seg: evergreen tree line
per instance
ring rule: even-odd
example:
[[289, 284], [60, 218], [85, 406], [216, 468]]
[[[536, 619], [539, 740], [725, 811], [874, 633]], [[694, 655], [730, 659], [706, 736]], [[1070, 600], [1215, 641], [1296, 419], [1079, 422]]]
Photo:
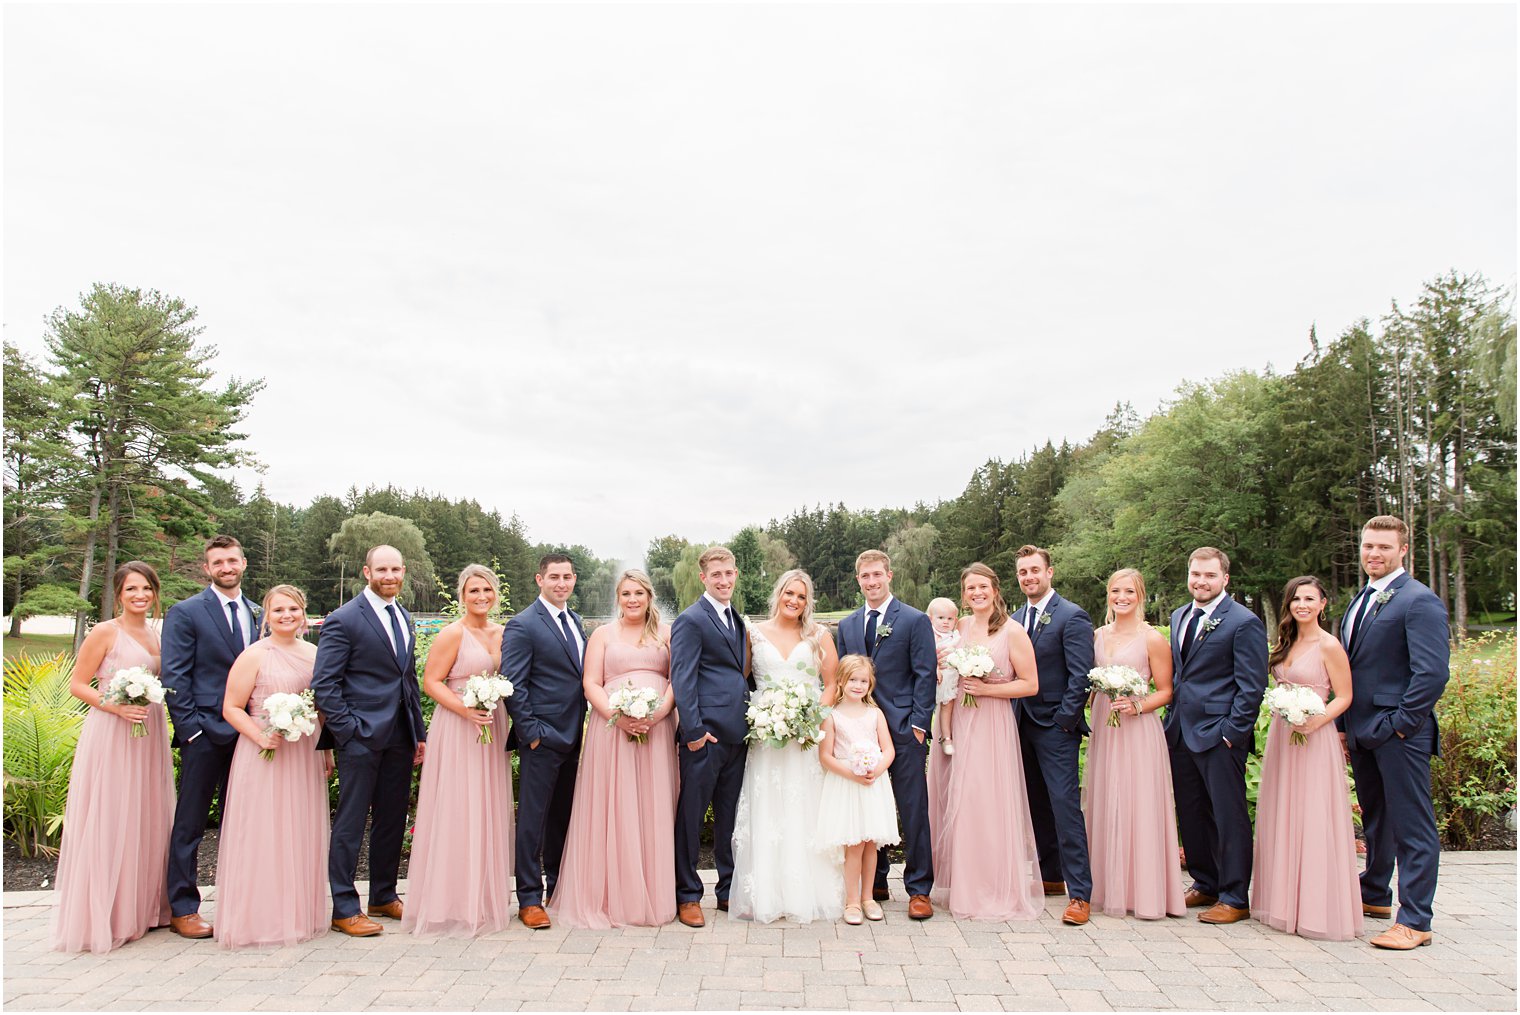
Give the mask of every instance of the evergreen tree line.
[[[1317, 573], [1343, 601], [1360, 585], [1357, 544], [1361, 523], [1375, 513], [1399, 514], [1415, 533], [1408, 566], [1447, 602], [1459, 632], [1474, 615], [1513, 612], [1516, 586], [1515, 324], [1510, 297], [1479, 276], [1451, 272], [1427, 283], [1415, 305], [1358, 322], [1326, 344], [1311, 331], [1311, 351], [1289, 372], [1240, 372], [1207, 382], [1187, 382], [1148, 419], [1120, 404], [1091, 438], [986, 461], [957, 498], [905, 508], [851, 510], [843, 504], [819, 505], [737, 531], [729, 540], [741, 573], [737, 597], [746, 612], [762, 613], [774, 579], [794, 565], [814, 576], [821, 611], [857, 605], [853, 558], [865, 547], [883, 547], [893, 558], [895, 594], [920, 608], [936, 595], [956, 596], [960, 567], [980, 559], [1003, 575], [1005, 597], [1015, 600], [1013, 553], [1026, 542], [1051, 548], [1061, 592], [1101, 617], [1105, 577], [1120, 566], [1136, 566], [1148, 577], [1155, 619], [1185, 598], [1186, 553], [1197, 544], [1219, 545], [1233, 558], [1232, 591], [1269, 621], [1278, 591], [1294, 574]], [[122, 559], [144, 559], [159, 568], [168, 602], [199, 591], [201, 543], [212, 532], [229, 532], [243, 543], [250, 563], [245, 581], [256, 594], [283, 580], [303, 587], [314, 613], [328, 612], [357, 588], [364, 549], [382, 540], [398, 546], [408, 558], [411, 606], [425, 612], [443, 608], [457, 571], [470, 562], [495, 563], [518, 606], [531, 602], [535, 561], [551, 548], [571, 555], [580, 577], [573, 606], [592, 616], [608, 613], [618, 561], [599, 558], [586, 546], [532, 543], [519, 519], [477, 503], [386, 486], [317, 497], [304, 507], [272, 501], [261, 484], [247, 495], [222, 475], [230, 466], [254, 464], [239, 428], [263, 380], [210, 381], [215, 348], [200, 341], [193, 308], [155, 291], [97, 284], [74, 310], [59, 309], [47, 320], [45, 363], [4, 345], [4, 605], [14, 632], [27, 614], [111, 615], [109, 576]], [[662, 605], [680, 609], [701, 595], [696, 560], [704, 546], [671, 534], [651, 542], [644, 556]]]

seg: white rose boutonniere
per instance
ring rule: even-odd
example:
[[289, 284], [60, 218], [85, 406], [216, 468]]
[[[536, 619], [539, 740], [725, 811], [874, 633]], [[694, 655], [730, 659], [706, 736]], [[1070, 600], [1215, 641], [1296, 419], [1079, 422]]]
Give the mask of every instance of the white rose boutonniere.
[[1389, 590], [1385, 590], [1377, 593], [1374, 598], [1377, 605], [1382, 606], [1387, 604], [1393, 598], [1394, 592]]
[[1041, 627], [1046, 626], [1051, 623], [1052, 617], [1051, 612], [1043, 612], [1040, 615], [1036, 623]]
[[883, 623], [877, 628], [876, 635], [876, 640], [879, 642], [891, 636], [893, 629], [889, 623]]

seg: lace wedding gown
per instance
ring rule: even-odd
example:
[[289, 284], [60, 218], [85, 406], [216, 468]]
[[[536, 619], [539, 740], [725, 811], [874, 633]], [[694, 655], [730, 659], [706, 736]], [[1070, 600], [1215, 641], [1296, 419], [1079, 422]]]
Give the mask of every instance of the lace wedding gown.
[[[729, 916], [767, 923], [782, 917], [801, 923], [840, 918], [843, 906], [842, 850], [818, 845], [816, 836], [824, 773], [815, 747], [806, 751], [794, 743], [778, 748], [756, 743], [749, 748], [733, 836], [734, 870]], [[757, 685], [780, 671], [807, 679], [821, 688], [815, 646], [803, 639], [786, 658], [752, 628], [753, 668]]]

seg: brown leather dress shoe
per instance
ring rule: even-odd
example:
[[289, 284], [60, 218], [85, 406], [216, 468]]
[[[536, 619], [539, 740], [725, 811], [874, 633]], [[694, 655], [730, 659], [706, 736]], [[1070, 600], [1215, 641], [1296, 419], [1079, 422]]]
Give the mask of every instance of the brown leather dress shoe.
[[1212, 906], [1218, 902], [1217, 896], [1209, 895], [1195, 889], [1189, 889], [1185, 895], [1185, 907], [1191, 908]]
[[1369, 942], [1376, 947], [1393, 950], [1411, 950], [1420, 946], [1430, 945], [1433, 940], [1432, 932], [1415, 930], [1397, 922], [1386, 931], [1372, 938]]
[[890, 901], [890, 889], [873, 886], [872, 893], [872, 900], [879, 902]]
[[1202, 922], [1212, 924], [1229, 924], [1242, 921], [1249, 918], [1249, 909], [1233, 907], [1217, 901], [1213, 906], [1201, 913], [1198, 918]]
[[1393, 911], [1392, 906], [1381, 906], [1363, 903], [1363, 908], [1364, 916], [1378, 918], [1391, 918]]
[[729, 899], [716, 899], [716, 909], [720, 912], [729, 912]]
[[687, 902], [678, 904], [678, 919], [685, 926], [696, 928], [701, 928], [705, 926], [705, 922], [699, 902]]
[[384, 930], [380, 925], [362, 914], [356, 914], [350, 917], [333, 919], [330, 925], [333, 929], [353, 937], [368, 937], [381, 934]]
[[208, 923], [197, 913], [193, 913], [180, 917], [171, 917], [170, 926], [175, 933], [183, 937], [191, 939], [202, 939], [212, 937], [214, 930], [212, 925]]
[[1048, 897], [1061, 896], [1066, 895], [1067, 891], [1066, 885], [1064, 881], [1042, 881], [1044, 895]]
[[1063, 914], [1062, 920], [1065, 924], [1078, 926], [1088, 924], [1090, 917], [1090, 905], [1088, 901], [1080, 899], [1072, 899]]
[[396, 920], [401, 920], [403, 916], [403, 904], [401, 900], [397, 899], [383, 904], [369, 904], [366, 914], [371, 917], [384, 917]]
[[935, 913], [928, 895], [911, 895], [908, 907], [908, 915], [910, 919], [917, 920], [930, 919]]
[[551, 922], [546, 910], [540, 905], [529, 905], [520, 907], [519, 916], [520, 921], [528, 928], [534, 930], [550, 928]]

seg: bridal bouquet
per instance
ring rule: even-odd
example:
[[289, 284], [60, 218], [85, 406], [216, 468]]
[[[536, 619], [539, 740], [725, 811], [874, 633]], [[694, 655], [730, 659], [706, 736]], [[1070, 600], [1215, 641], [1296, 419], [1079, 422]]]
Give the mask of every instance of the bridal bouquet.
[[749, 730], [746, 739], [780, 748], [789, 742], [795, 742], [806, 751], [822, 740], [820, 725], [828, 710], [822, 706], [818, 689], [808, 681], [783, 675], [765, 677], [752, 695], [746, 714]]
[[[484, 710], [489, 713], [494, 712], [502, 700], [511, 696], [515, 690], [513, 684], [499, 673], [487, 672], [468, 677], [460, 695], [462, 703], [468, 708]], [[492, 724], [488, 723], [480, 728], [478, 743], [485, 744], [493, 744]]]
[[[945, 665], [954, 669], [961, 678], [981, 678], [998, 671], [988, 649], [980, 644], [958, 648], [944, 659]], [[969, 694], [964, 694], [961, 703], [962, 707], [980, 707], [976, 697]]]
[[[173, 693], [163, 687], [157, 675], [142, 667], [130, 667], [117, 671], [101, 693], [102, 702], [110, 704], [142, 706], [164, 703], [166, 693]], [[147, 736], [146, 726], [141, 722], [133, 722], [130, 734], [133, 739]]]
[[849, 752], [849, 765], [852, 772], [857, 775], [862, 776], [866, 775], [873, 771], [882, 759], [882, 752], [878, 746], [873, 744], [854, 746]]
[[[298, 693], [282, 692], [269, 694], [263, 701], [264, 717], [267, 724], [263, 733], [275, 733], [287, 742], [293, 742], [316, 732], [318, 718], [313, 692], [308, 689]], [[276, 752], [272, 749], [262, 749], [259, 756], [265, 760], [273, 760]]]
[[[1310, 717], [1325, 714], [1325, 704], [1313, 688], [1302, 685], [1278, 683], [1265, 693], [1265, 701], [1270, 712], [1283, 719], [1293, 727], [1301, 727]], [[1290, 744], [1302, 745], [1307, 743], [1307, 735], [1300, 729], [1294, 728], [1290, 736]]]
[[[636, 688], [630, 681], [609, 693], [608, 700], [613, 715], [606, 724], [610, 727], [615, 726], [619, 717], [625, 717], [637, 720], [649, 718], [657, 708], [662, 696], [657, 690], [648, 687]], [[628, 741], [642, 744], [646, 742], [647, 734], [627, 734]]]
[[[1131, 667], [1122, 665], [1094, 667], [1088, 674], [1090, 690], [1105, 694], [1111, 699], [1130, 696], [1142, 696], [1150, 690], [1148, 680]], [[1107, 721], [1107, 726], [1116, 727], [1121, 725], [1121, 717], [1118, 711], [1111, 709]]]

